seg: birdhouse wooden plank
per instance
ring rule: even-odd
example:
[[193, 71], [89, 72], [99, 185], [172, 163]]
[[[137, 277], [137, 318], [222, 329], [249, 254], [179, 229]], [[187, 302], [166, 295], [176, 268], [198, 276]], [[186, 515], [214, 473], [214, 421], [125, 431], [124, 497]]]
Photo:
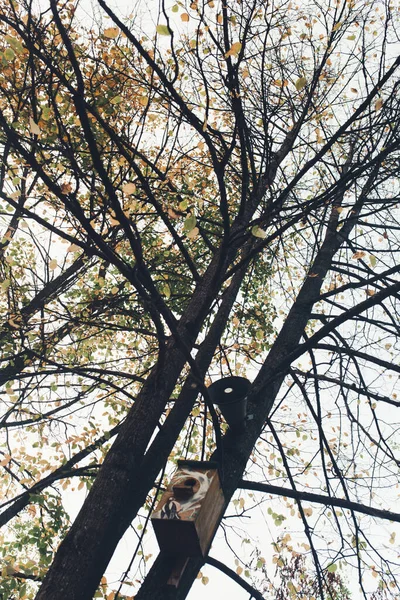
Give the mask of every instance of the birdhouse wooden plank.
[[181, 460], [168, 486], [151, 517], [152, 522], [161, 551], [171, 555], [192, 556], [205, 556], [208, 551], [224, 507], [225, 501], [218, 473], [218, 466], [216, 462], [200, 461], [187, 461]]

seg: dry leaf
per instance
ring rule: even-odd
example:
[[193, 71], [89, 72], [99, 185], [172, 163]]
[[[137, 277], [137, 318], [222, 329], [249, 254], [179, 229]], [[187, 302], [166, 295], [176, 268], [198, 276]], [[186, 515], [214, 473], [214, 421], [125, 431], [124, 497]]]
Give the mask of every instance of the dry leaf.
[[30, 132], [34, 135], [38, 135], [38, 137], [41, 133], [41, 131], [37, 123], [30, 117], [29, 120]]
[[109, 39], [115, 39], [118, 35], [119, 33], [119, 29], [116, 27], [112, 27], [105, 29], [103, 33], [104, 36]]

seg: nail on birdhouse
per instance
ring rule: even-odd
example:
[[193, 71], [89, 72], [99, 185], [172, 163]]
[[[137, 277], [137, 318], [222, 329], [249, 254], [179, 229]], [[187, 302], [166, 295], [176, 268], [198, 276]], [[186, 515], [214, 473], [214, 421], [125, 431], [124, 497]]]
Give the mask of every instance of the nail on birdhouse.
[[224, 508], [225, 501], [218, 473], [218, 466], [216, 462], [180, 460], [171, 481], [151, 517], [152, 522], [161, 551], [173, 556], [203, 556], [207, 554]]

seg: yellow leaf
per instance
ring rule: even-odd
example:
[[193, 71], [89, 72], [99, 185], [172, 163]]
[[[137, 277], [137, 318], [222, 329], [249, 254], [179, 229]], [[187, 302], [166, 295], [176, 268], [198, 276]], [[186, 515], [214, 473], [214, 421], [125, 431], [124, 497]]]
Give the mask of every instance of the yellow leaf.
[[347, 38], [347, 40], [352, 41], [354, 41], [356, 38], [355, 34], [351, 35], [350, 34]]
[[228, 51], [225, 55], [225, 59], [226, 58], [230, 56], [237, 56], [240, 51], [242, 47], [242, 43], [240, 42], [234, 42]]
[[177, 4], [175, 4], [172, 8], [172, 12], [174, 12], [174, 13], [178, 12], [179, 8]]
[[135, 193], [136, 191], [136, 185], [133, 183], [130, 182], [123, 185], [122, 190], [126, 195], [131, 195]]
[[38, 137], [41, 133], [41, 131], [37, 123], [30, 117], [29, 120], [30, 132], [34, 135], [38, 135]]
[[112, 27], [105, 29], [103, 33], [104, 36], [109, 39], [115, 39], [118, 35], [119, 33], [119, 29], [116, 27]]
[[376, 101], [375, 106], [375, 111], [379, 111], [382, 108], [383, 104], [383, 100], [384, 99], [380, 98]]
[[256, 225], [255, 227], [254, 225], [251, 231], [252, 235], [258, 238], [265, 239], [267, 236], [266, 232], [264, 231]]
[[56, 259], [52, 259], [49, 263], [49, 269], [51, 270], [55, 270], [57, 268], [58, 264]]
[[160, 24], [156, 26], [156, 31], [159, 35], [170, 36], [172, 32], [171, 31], [167, 25]]
[[184, 22], [188, 22], [189, 20], [189, 15], [186, 13], [182, 13], [181, 16], [181, 20]]
[[306, 85], [307, 83], [307, 79], [303, 76], [298, 79], [295, 84], [296, 90], [299, 91], [303, 89]]

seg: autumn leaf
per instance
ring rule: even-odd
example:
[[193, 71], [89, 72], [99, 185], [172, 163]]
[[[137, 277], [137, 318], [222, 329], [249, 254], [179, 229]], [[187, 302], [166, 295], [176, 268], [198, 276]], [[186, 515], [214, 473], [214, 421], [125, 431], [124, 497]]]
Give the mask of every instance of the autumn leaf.
[[122, 190], [126, 195], [131, 195], [135, 193], [136, 191], [136, 186], [134, 183], [130, 182], [123, 185]]
[[182, 200], [179, 204], [179, 208], [181, 211], [185, 211], [187, 209], [188, 205], [188, 204], [187, 200]]
[[263, 230], [257, 225], [256, 225], [252, 227], [251, 232], [253, 236], [261, 239], [265, 239], [267, 237], [267, 233]]
[[383, 100], [384, 99], [380, 98], [375, 102], [375, 111], [379, 111], [382, 108], [383, 104]]
[[242, 43], [240, 42], [234, 42], [228, 51], [225, 55], [225, 58], [228, 58], [230, 56], [237, 56], [239, 53], [242, 47]]
[[49, 263], [49, 269], [51, 270], [55, 270], [57, 267], [58, 266], [57, 259], [52, 259]]
[[181, 20], [184, 22], [188, 22], [189, 20], [189, 15], [186, 13], [182, 13], [181, 16]]
[[172, 32], [167, 25], [159, 24], [156, 28], [156, 32], [160, 35], [166, 36], [170, 36], [172, 33]]
[[38, 135], [38, 137], [41, 133], [40, 127], [38, 125], [30, 116], [29, 121], [30, 132], [34, 135]]
[[337, 564], [332, 563], [332, 564], [327, 567], [327, 571], [330, 573], [335, 573], [337, 569]]
[[296, 80], [295, 86], [297, 91], [301, 91], [306, 85], [307, 84], [307, 80], [304, 76]]
[[196, 219], [195, 215], [189, 214], [185, 220], [183, 227], [184, 231], [188, 232], [195, 228], [196, 224]]
[[119, 32], [119, 29], [116, 27], [111, 27], [106, 29], [105, 29], [103, 33], [104, 37], [108, 38], [109, 39], [114, 39], [118, 36]]
[[165, 283], [162, 288], [162, 292], [166, 299], [169, 299], [171, 295], [171, 291], [169, 285], [166, 283]]
[[367, 254], [363, 251], [359, 251], [357, 252], [356, 252], [352, 255], [352, 259], [357, 260], [359, 260], [365, 257], [366, 255]]
[[15, 53], [11, 48], [7, 48], [4, 52], [4, 56], [7, 61], [12, 61], [15, 57]]
[[168, 214], [170, 218], [175, 219], [179, 218], [180, 214], [175, 211], [171, 208], [168, 208]]
[[1, 461], [0, 462], [0, 466], [4, 466], [8, 465], [11, 460], [11, 456], [9, 454], [5, 456], [5, 458]]
[[199, 229], [198, 227], [194, 227], [187, 235], [189, 239], [195, 239], [199, 233]]

